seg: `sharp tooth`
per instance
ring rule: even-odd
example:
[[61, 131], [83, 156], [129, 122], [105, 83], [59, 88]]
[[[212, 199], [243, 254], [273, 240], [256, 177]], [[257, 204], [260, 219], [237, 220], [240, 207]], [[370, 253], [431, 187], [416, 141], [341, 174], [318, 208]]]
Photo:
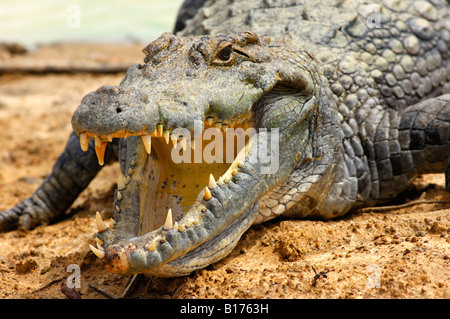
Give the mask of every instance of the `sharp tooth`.
[[169, 144], [170, 136], [170, 134], [168, 130], [165, 130], [163, 133], [166, 143]]
[[162, 124], [158, 124], [157, 127], [157, 132], [158, 132], [157, 136], [159, 137], [163, 136], [163, 126]]
[[117, 191], [116, 197], [118, 201], [121, 201], [123, 198], [123, 196], [120, 191]]
[[205, 187], [204, 199], [207, 200], [211, 199], [212, 195], [210, 189], [207, 187]]
[[154, 252], [156, 249], [156, 245], [154, 241], [153, 241], [149, 247], [148, 250], [152, 252]]
[[217, 121], [214, 125], [219, 131], [222, 127], [222, 123], [218, 122]]
[[219, 186], [224, 185], [224, 182], [222, 177], [219, 177], [218, 181], [217, 182], [217, 183]]
[[179, 225], [178, 230], [180, 232], [184, 232], [185, 230], [185, 226], [186, 225], [183, 224]]
[[238, 172], [236, 168], [235, 167], [232, 171], [232, 175], [234, 176], [238, 174]]
[[108, 141], [111, 142], [112, 142], [113, 138], [112, 134], [107, 134], [109, 135], [106, 135]]
[[88, 149], [89, 142], [89, 138], [85, 132], [84, 132], [80, 134], [80, 144], [81, 148], [83, 151], [87, 151]]
[[213, 189], [217, 187], [217, 184], [212, 174], [210, 174], [209, 179], [209, 183], [208, 187], [211, 189]]
[[103, 241], [98, 238], [95, 238], [96, 243], [101, 246], [104, 244]]
[[98, 231], [98, 232], [102, 232], [108, 229], [108, 227], [106, 223], [102, 220], [101, 214], [97, 211], [96, 214], [96, 224]]
[[212, 117], [208, 117], [206, 120], [206, 123], [210, 126], [212, 126], [213, 122], [213, 118]]
[[95, 136], [94, 138], [95, 144], [96, 147], [100, 147], [102, 142], [100, 137], [96, 135]]
[[176, 134], [171, 134], [170, 138], [173, 145], [174, 146], [176, 145], [178, 138]]
[[122, 190], [125, 189], [126, 185], [126, 181], [124, 176], [120, 173], [118, 179], [117, 186], [118, 184], [117, 188], [118, 190]]
[[179, 227], [177, 222], [175, 222], [173, 228], [177, 231], [178, 231], [178, 227]]
[[107, 142], [102, 142], [100, 138], [97, 135], [95, 138], [95, 150], [98, 160], [99, 165], [103, 165], [104, 163], [104, 157], [107, 144]]
[[172, 229], [173, 228], [172, 217], [172, 213], [171, 209], [169, 209], [167, 215], [165, 223], [163, 227], [163, 229], [167, 231]]
[[142, 141], [147, 152], [149, 155], [151, 152], [151, 136], [149, 135], [143, 135], [142, 137], [141, 135]]
[[90, 248], [97, 257], [101, 259], [105, 257], [105, 252], [96, 248], [91, 245], [89, 245]]
[[97, 241], [96, 245], [98, 250], [99, 250], [103, 252], [105, 251], [103, 247], [100, 245], [99, 244]]

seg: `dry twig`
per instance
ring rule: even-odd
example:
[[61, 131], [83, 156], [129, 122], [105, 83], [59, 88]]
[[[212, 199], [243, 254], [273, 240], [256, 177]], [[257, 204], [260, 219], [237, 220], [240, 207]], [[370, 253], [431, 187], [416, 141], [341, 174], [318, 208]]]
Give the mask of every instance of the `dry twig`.
[[358, 212], [366, 213], [367, 212], [385, 212], [409, 207], [418, 205], [427, 204], [450, 204], [450, 201], [430, 200], [416, 200], [418, 201], [413, 201], [408, 203], [397, 205], [384, 206], [372, 207], [367, 207], [359, 209]]

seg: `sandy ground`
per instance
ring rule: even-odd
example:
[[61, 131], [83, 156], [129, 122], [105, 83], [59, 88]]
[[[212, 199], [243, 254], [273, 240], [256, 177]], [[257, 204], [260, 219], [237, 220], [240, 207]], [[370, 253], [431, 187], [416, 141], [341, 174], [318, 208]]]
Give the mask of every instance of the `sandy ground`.
[[[450, 298], [450, 203], [420, 205], [378, 213], [369, 211], [359, 212], [334, 221], [303, 221], [277, 220], [249, 229], [231, 254], [224, 260], [183, 278], [165, 279], [143, 276], [130, 296], [137, 298], [434, 298]], [[94, 211], [101, 210], [104, 215], [112, 214], [112, 202], [118, 166], [112, 165], [104, 169], [73, 205], [67, 220], [26, 232], [16, 231], [0, 234], [0, 298], [68, 298], [61, 291], [61, 285], [73, 281], [68, 267], [74, 264], [80, 268], [80, 287], [74, 290], [83, 298], [108, 298], [100, 290], [118, 298], [122, 297], [131, 277], [111, 274], [100, 268], [97, 257], [88, 249], [88, 244], [94, 244]], [[71, 131], [70, 118], [84, 95], [102, 85], [118, 85], [123, 75], [59, 74], [35, 75], [4, 74], [0, 76], [0, 164], [0, 210], [8, 208], [30, 195], [49, 172]], [[38, 51], [20, 55], [0, 51], [0, 66], [109, 66], [126, 65], [143, 61], [142, 44], [130, 45], [57, 45], [43, 48]], [[450, 196], [443, 190], [444, 179], [442, 175], [427, 175], [417, 179], [397, 204], [417, 199], [434, 200], [450, 200]]]

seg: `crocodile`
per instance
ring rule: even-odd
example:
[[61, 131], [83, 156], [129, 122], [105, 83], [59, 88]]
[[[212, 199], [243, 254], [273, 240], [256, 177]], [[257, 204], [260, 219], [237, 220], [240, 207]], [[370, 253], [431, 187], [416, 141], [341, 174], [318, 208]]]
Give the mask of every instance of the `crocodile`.
[[143, 273], [163, 277], [183, 276], [217, 261], [229, 254], [248, 227], [278, 217], [332, 219], [362, 207], [373, 206], [395, 199], [419, 173], [446, 173], [446, 188], [450, 189], [450, 10], [448, 2], [443, 0], [423, 1], [391, 0], [376, 1], [336, 0], [317, 1], [289, 0], [254, 0], [248, 1], [200, 0], [186, 2], [179, 15], [176, 32], [164, 34], [144, 48], [144, 63], [131, 65], [119, 86], [103, 86], [84, 97], [72, 117], [73, 132], [49, 175], [29, 198], [0, 213], [0, 229], [31, 228], [54, 221], [68, 208], [104, 165], [119, 161], [120, 171], [114, 196], [114, 219], [105, 220], [96, 212], [96, 247], [90, 246], [106, 269], [114, 273], [127, 274]]

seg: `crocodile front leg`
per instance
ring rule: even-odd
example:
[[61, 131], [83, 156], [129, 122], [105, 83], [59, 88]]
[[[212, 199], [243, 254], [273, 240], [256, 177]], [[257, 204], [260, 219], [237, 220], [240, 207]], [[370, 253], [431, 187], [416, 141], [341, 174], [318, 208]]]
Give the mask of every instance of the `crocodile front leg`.
[[[447, 189], [450, 181], [447, 156], [450, 152], [450, 95], [444, 95], [435, 98], [431, 98], [411, 106], [400, 112], [388, 110], [378, 117], [378, 121], [365, 124], [367, 139], [362, 142], [367, 155], [372, 178], [370, 197], [376, 202], [389, 200], [394, 198], [407, 187], [414, 177], [422, 173], [441, 173], [446, 171]], [[376, 129], [367, 129], [374, 126]]]
[[[14, 207], [4, 211], [0, 212], [0, 232], [7, 231], [18, 228], [29, 229], [33, 228], [41, 224], [47, 224], [54, 220], [68, 209], [81, 192], [90, 182], [96, 175], [102, 167], [98, 163], [93, 140], [87, 152], [83, 152], [80, 146], [80, 140], [76, 134], [72, 133], [69, 138], [64, 150], [58, 158], [53, 168], [51, 173], [31, 196]], [[106, 150], [105, 157], [105, 163], [110, 162], [114, 158], [115, 154], [114, 148], [116, 143], [111, 143]]]

